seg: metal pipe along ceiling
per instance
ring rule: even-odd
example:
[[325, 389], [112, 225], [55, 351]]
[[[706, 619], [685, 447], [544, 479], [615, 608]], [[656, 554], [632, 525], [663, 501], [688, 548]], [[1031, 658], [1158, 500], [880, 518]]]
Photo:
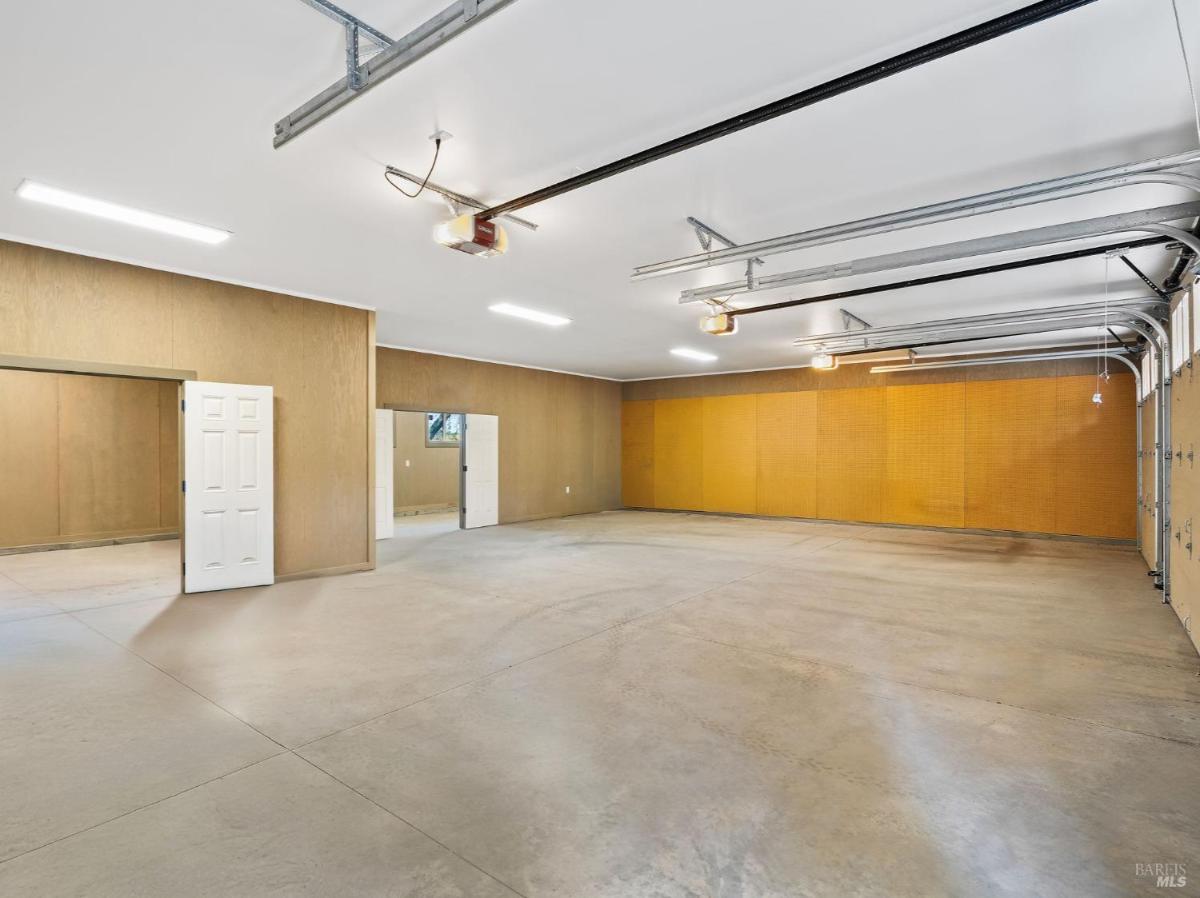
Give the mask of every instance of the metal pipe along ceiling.
[[808, 248], [935, 223], [948, 221], [1141, 183], [1170, 183], [1200, 192], [1200, 177], [1162, 170], [1200, 163], [1200, 151], [1191, 151], [1042, 181], [838, 224], [637, 267], [631, 277], [635, 281]]
[[798, 338], [792, 344], [801, 348], [821, 347], [833, 353], [833, 346], [845, 346], [850, 349], [866, 349], [889, 337], [903, 339], [916, 335], [929, 334], [943, 334], [992, 328], [1021, 323], [1035, 323], [1064, 320], [1076, 321], [1084, 319], [1103, 317], [1106, 312], [1110, 317], [1121, 313], [1148, 308], [1162, 308], [1165, 304], [1157, 298], [1134, 298], [1103, 303], [1090, 303], [980, 315], [828, 333]]
[[682, 291], [679, 303], [725, 299], [729, 296], [789, 286], [956, 260], [995, 253], [1034, 248], [1056, 243], [1129, 232], [1152, 232], [1169, 236], [1200, 253], [1200, 239], [1184, 230], [1167, 226], [1162, 223], [1200, 216], [1200, 202], [1189, 202], [1020, 231], [846, 261], [829, 265], [761, 277], [749, 282], [742, 280]]
[[[735, 317], [804, 306], [853, 297], [935, 284], [1013, 270], [1017, 270], [1105, 254], [1118, 250], [1129, 250], [1167, 243], [1170, 237], [1157, 236], [1126, 242], [1109, 244], [1042, 256], [892, 282], [813, 296], [730, 310], [726, 314]], [[1149, 287], [1157, 291], [1157, 286], [1143, 278]], [[1125, 259], [1126, 264], [1132, 267], [1132, 263]]]
[[487, 209], [480, 213], [481, 218], [488, 219], [523, 208], [784, 115], [964, 50], [1091, 3], [1096, 0], [1042, 0], [836, 78], [673, 139]]

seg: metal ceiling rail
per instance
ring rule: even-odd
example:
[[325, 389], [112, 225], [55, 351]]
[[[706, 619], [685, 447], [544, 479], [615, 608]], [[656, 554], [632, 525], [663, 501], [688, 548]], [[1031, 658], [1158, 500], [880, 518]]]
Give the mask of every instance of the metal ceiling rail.
[[345, 76], [277, 122], [275, 126], [274, 147], [278, 148], [326, 118], [365, 92], [516, 0], [457, 0], [449, 6], [403, 37], [394, 40], [378, 53], [361, 65], [357, 61], [356, 42], [351, 46], [351, 31], [358, 31], [362, 25], [347, 25], [347, 54], [348, 70]]
[[706, 268], [718, 265], [824, 245], [941, 222], [948, 221], [1141, 183], [1168, 183], [1200, 192], [1200, 178], [1190, 175], [1164, 171], [1200, 162], [1200, 151], [1190, 151], [1046, 180], [838, 224], [637, 267], [631, 276], [634, 281]]
[[1169, 237], [1200, 253], [1200, 240], [1190, 232], [1164, 223], [1200, 216], [1200, 202], [1194, 201], [1025, 230], [840, 262], [834, 264], [755, 278], [753, 290], [742, 280], [682, 291], [680, 304], [703, 301], [721, 300], [733, 295], [950, 261], [1009, 251], [1034, 248], [1051, 244], [1130, 232], [1149, 232]]
[[480, 213], [480, 218], [489, 219], [580, 188], [635, 168], [787, 114], [991, 40], [1089, 4], [1096, 0], [1043, 0], [1016, 10], [764, 105], [758, 107], [487, 209]]
[[820, 346], [832, 354], [836, 354], [835, 346], [844, 346], [849, 350], [859, 350], [870, 347], [877, 341], [892, 337], [904, 338], [913, 334], [936, 333], [942, 334], [982, 329], [1014, 323], [1101, 317], [1106, 313], [1112, 315], [1133, 311], [1143, 312], [1148, 309], [1162, 309], [1166, 304], [1156, 297], [1137, 297], [1110, 301], [1106, 303], [1096, 302], [967, 316], [923, 322], [908, 323], [806, 336], [794, 340], [792, 345], [802, 348]]
[[[725, 313], [733, 318], [757, 313], [810, 305], [847, 298], [933, 284], [1076, 259], [1168, 243], [1170, 238], [1158, 236], [1110, 244], [1036, 257], [894, 282], [737, 309], [730, 309]], [[1160, 293], [1159, 288], [1145, 279], [1149, 287]], [[1127, 265], [1133, 265], [1122, 256]]]
[[1054, 360], [1091, 359], [1099, 355], [1120, 360], [1126, 364], [1135, 375], [1136, 382], [1140, 385], [1140, 370], [1130, 361], [1126, 350], [1097, 351], [1094, 347], [1087, 349], [1072, 349], [964, 359], [953, 359], [903, 364], [890, 364], [874, 366], [869, 369], [871, 374], [916, 372], [927, 370], [1019, 363]]

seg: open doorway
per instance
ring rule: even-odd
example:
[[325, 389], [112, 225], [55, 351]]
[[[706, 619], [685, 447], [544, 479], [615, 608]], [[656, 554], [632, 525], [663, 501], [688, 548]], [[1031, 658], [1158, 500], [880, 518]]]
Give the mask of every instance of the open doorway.
[[65, 602], [75, 607], [135, 595], [176, 593], [180, 582], [180, 478], [179, 381], [0, 367], [0, 551], [0, 584], [12, 595], [47, 604]]
[[482, 527], [498, 524], [498, 419], [491, 415], [407, 409], [380, 409], [376, 424], [376, 533], [378, 540], [413, 534], [425, 536], [442, 531]]
[[396, 529], [400, 534], [419, 531], [423, 534], [461, 528], [461, 481], [463, 438], [463, 415], [454, 412], [397, 410], [393, 414], [393, 511]]

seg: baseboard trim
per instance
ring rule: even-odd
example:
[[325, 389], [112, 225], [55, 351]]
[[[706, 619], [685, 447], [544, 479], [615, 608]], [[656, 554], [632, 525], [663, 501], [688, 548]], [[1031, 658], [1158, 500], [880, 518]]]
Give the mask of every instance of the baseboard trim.
[[1099, 537], [1038, 532], [946, 527], [888, 522], [877, 522], [734, 513], [730, 512], [713, 512], [698, 510], [650, 508], [625, 505], [621, 510], [670, 514], [690, 514], [717, 517], [788, 521], [807, 523], [822, 523], [866, 527], [876, 527], [985, 536], [1077, 542], [1128, 547], [1137, 547], [1137, 539]]
[[7, 547], [0, 547], [0, 556], [9, 555], [119, 545], [155, 541], [179, 539], [179, 531], [165, 531], [154, 533], [60, 541], [60, 542]]
[[278, 583], [334, 576], [351, 573], [373, 570], [376, 566], [368, 562], [358, 563], [277, 575], [274, 582]]

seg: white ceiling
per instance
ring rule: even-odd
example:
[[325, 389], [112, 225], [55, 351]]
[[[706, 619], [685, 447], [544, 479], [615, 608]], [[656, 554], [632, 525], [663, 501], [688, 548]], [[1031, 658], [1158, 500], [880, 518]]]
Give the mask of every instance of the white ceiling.
[[[437, 127], [452, 132], [433, 180], [489, 200], [502, 201], [1023, 4], [988, 0], [696, 3], [692, 0], [519, 0], [279, 150], [272, 149], [272, 123], [340, 76], [342, 29], [299, 0], [181, 2], [44, 0], [10, 6], [0, 29], [0, 234], [19, 240], [377, 309], [379, 343], [618, 378], [774, 367], [806, 362], [790, 341], [803, 334], [840, 329], [839, 305], [878, 325], [1073, 301], [1103, 295], [1104, 261], [1098, 258], [747, 318], [738, 336], [719, 340], [697, 332], [698, 307], [677, 305], [679, 289], [738, 277], [739, 265], [631, 285], [631, 268], [698, 249], [684, 218], [693, 214], [742, 242], [1193, 147], [1197, 138], [1168, 0], [1104, 0], [1007, 37], [525, 210], [542, 227], [536, 234], [511, 226], [508, 256], [481, 260], [436, 246], [429, 235], [446, 210], [432, 201], [406, 199], [383, 183], [384, 163], [424, 172]], [[771, 257], [763, 274], [1189, 199], [1175, 187], [1144, 186]], [[236, 236], [219, 247], [204, 246], [24, 203], [11, 192], [25, 178], [231, 230]], [[344, 0], [349, 10], [396, 37], [444, 6], [448, 0]], [[574, 324], [554, 330], [490, 314], [486, 306], [500, 299], [570, 316]], [[1193, 60], [1200, 59], [1200, 0], [1179, 0]], [[881, 275], [756, 296], [757, 303], [890, 279]], [[705, 367], [667, 354], [676, 345], [715, 351], [720, 361]], [[1144, 292], [1122, 266], [1113, 269], [1114, 297]], [[1171, 258], [1155, 248], [1137, 256], [1152, 274], [1163, 276]]]

